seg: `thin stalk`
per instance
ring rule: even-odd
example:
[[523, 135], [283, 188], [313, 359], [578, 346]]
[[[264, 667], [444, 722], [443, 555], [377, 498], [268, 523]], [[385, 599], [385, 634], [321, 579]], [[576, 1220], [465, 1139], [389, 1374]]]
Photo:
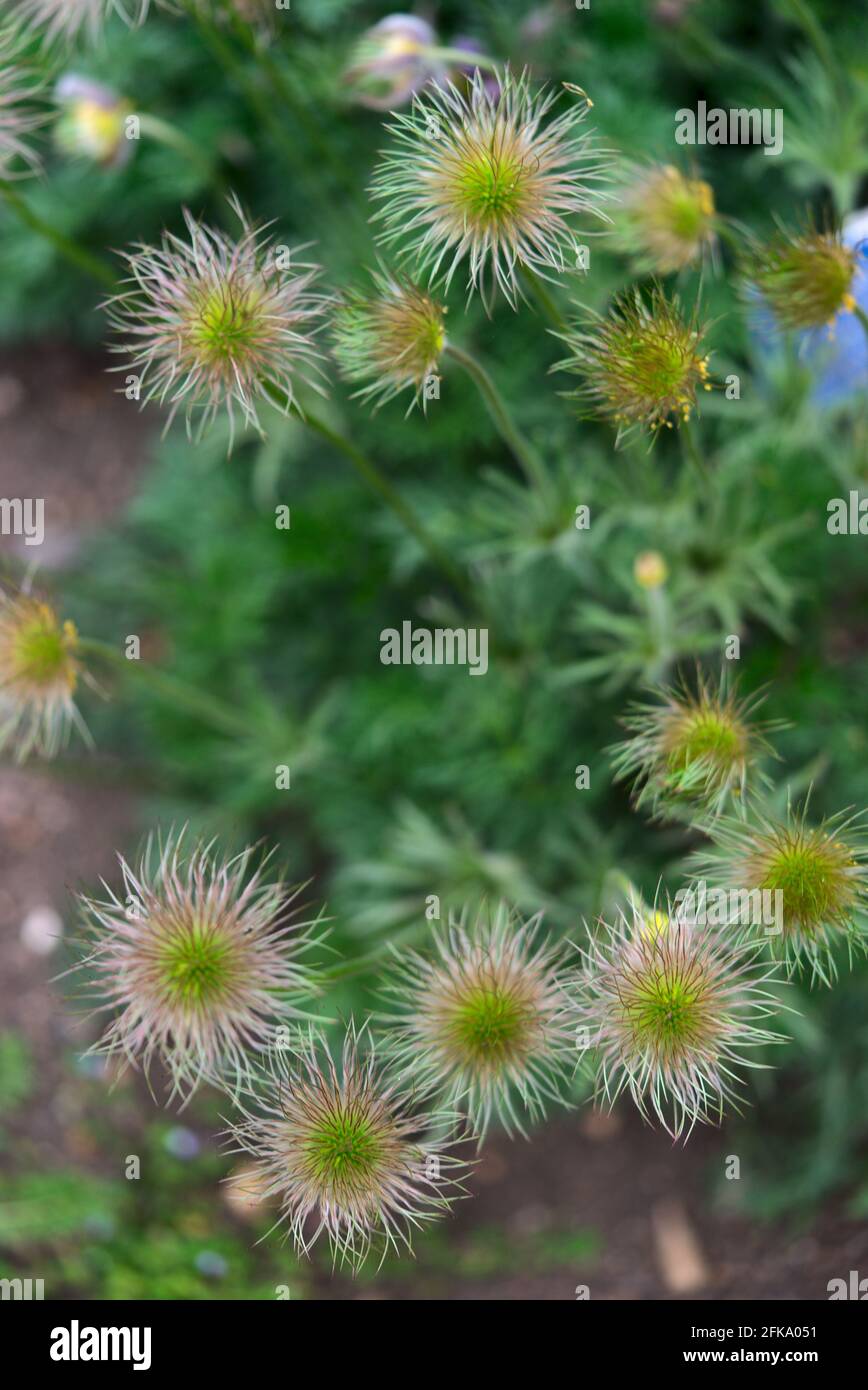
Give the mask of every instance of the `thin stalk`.
[[700, 452], [695, 436], [692, 423], [688, 420], [683, 420], [679, 428], [683, 454], [686, 461], [695, 473], [705, 491], [709, 484], [709, 474]]
[[479, 361], [469, 353], [448, 342], [444, 352], [466, 371], [476, 386], [501, 437], [523, 470], [530, 485], [543, 493], [550, 488], [551, 481], [538, 454], [514, 424], [506, 404], [491, 377]]
[[315, 152], [319, 159], [328, 165], [350, 198], [357, 204], [359, 194], [359, 183], [356, 176], [323, 135], [322, 125], [311, 115], [295, 93], [280, 67], [266, 47], [258, 44], [254, 33], [249, 24], [245, 23], [231, 5], [226, 11], [232, 30], [239, 42], [256, 61], [266, 75], [278, 101], [285, 106], [304, 133], [308, 147]]
[[392, 935], [372, 950], [325, 968], [319, 972], [319, 977], [323, 982], [335, 983], [366, 973], [370, 967], [381, 966], [387, 962], [394, 963], [400, 948], [417, 939], [423, 934], [424, 927], [414, 924]]
[[664, 680], [675, 653], [673, 642], [672, 621], [671, 609], [664, 585], [643, 589], [650, 634], [656, 656], [655, 664], [646, 673], [647, 682], [652, 685], [658, 684]]
[[555, 303], [544, 281], [534, 272], [525, 267], [525, 277], [536, 300], [543, 312], [559, 333], [564, 334], [568, 328], [568, 322]]
[[108, 288], [114, 288], [116, 281], [115, 273], [109, 265], [83, 247], [73, 239], [60, 232], [36, 213], [17, 192], [8, 180], [0, 178], [0, 195], [26, 226], [40, 235], [57, 249], [64, 258]]
[[319, 979], [328, 983], [336, 983], [365, 973], [370, 967], [383, 964], [385, 947], [344, 961], [339, 964], [322, 970], [319, 974]]
[[217, 26], [204, 16], [198, 5], [189, 0], [185, 7], [209, 50], [239, 89], [258, 119], [262, 121], [293, 166], [297, 165], [297, 151], [264, 91], [248, 74], [243, 64], [238, 59], [234, 48], [224, 37]]
[[478, 53], [451, 47], [435, 47], [426, 50], [425, 57], [445, 63], [478, 68], [492, 73], [496, 75], [503, 66], [499, 61]]
[[78, 642], [78, 650], [82, 656], [91, 656], [129, 674], [151, 689], [158, 697], [201, 717], [214, 727], [228, 734], [250, 734], [250, 722], [219, 699], [196, 688], [177, 678], [139, 661], [131, 661], [110, 644], [97, 639], [83, 638]]
[[861, 325], [866, 337], [866, 341], [868, 341], [868, 316], [858, 303], [854, 303], [853, 307], [851, 311]]
[[201, 149], [179, 129], [169, 122], [148, 113], [139, 115], [139, 123], [141, 132], [156, 141], [178, 152], [200, 171], [207, 181], [215, 183], [219, 191], [226, 193], [226, 186], [213, 160], [203, 153]]
[[[364, 481], [387, 503], [458, 592], [475, 605], [474, 598], [465, 578], [450, 558], [428, 532], [413, 510], [371, 460], [349, 440], [306, 409], [303, 413], [296, 408], [296, 418], [319, 435], [347, 457]], [[285, 393], [271, 383], [266, 383], [266, 389], [274, 404], [285, 413], [288, 403]]]

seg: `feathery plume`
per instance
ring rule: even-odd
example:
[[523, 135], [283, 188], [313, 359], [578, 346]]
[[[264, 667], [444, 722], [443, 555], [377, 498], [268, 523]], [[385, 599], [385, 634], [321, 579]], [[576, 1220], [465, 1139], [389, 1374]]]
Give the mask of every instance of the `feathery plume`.
[[499, 95], [491, 95], [478, 69], [465, 95], [451, 83], [416, 96], [410, 114], [397, 114], [390, 128], [396, 147], [381, 159], [370, 193], [382, 205], [374, 218], [384, 224], [379, 239], [393, 245], [432, 284], [443, 282], [447, 288], [462, 261], [469, 261], [469, 292], [479, 290], [487, 307], [498, 289], [515, 308], [519, 292], [519, 271], [561, 273], [579, 263], [577, 218], [585, 214], [605, 221], [598, 184], [607, 176], [608, 160], [579, 129], [590, 103], [572, 107], [545, 124], [558, 93], [532, 89], [528, 74], [505, 74]]
[[569, 999], [564, 989], [563, 948], [538, 940], [541, 913], [522, 924], [502, 903], [493, 911], [484, 907], [469, 928], [461, 922], [434, 936], [434, 958], [415, 952], [400, 953], [385, 991], [394, 1009], [381, 1020], [387, 1031], [389, 1052], [407, 1072], [440, 1089], [448, 1106], [464, 1111], [481, 1142], [494, 1116], [506, 1129], [524, 1133], [522, 1111], [534, 1122], [544, 1113], [547, 1102], [560, 1102], [575, 1059], [575, 1039], [563, 1012]]
[[25, 26], [38, 30], [46, 41], [70, 44], [84, 34], [92, 43], [99, 38], [109, 17], [118, 13], [130, 26], [136, 26], [145, 20], [149, 6], [149, 0], [95, 0], [18, 0], [15, 13]]
[[155, 1057], [166, 1065], [171, 1079], [171, 1096], [189, 1096], [203, 1080], [237, 1089], [248, 1083], [252, 1064], [248, 1051], [268, 1048], [290, 1020], [304, 1018], [297, 1005], [316, 992], [319, 979], [304, 957], [316, 943], [316, 921], [296, 922], [295, 899], [301, 890], [265, 880], [267, 859], [251, 872], [252, 847], [229, 859], [218, 854], [212, 843], [187, 842], [183, 831], [149, 837], [136, 869], [118, 855], [123, 884], [120, 897], [104, 883], [108, 899], [81, 898], [87, 953], [73, 971], [86, 974], [99, 1011], [115, 1015], [93, 1051], [116, 1055], [148, 1074]]
[[596, 1055], [598, 1093], [610, 1105], [627, 1090], [646, 1119], [650, 1110], [673, 1137], [689, 1134], [695, 1124], [720, 1121], [726, 1104], [736, 1105], [741, 1082], [736, 1068], [761, 1065], [749, 1059], [750, 1050], [784, 1039], [757, 1025], [780, 1005], [764, 986], [775, 978], [774, 966], [756, 960], [762, 945], [734, 939], [725, 928], [696, 925], [675, 904], [651, 914], [633, 900], [614, 926], [603, 922], [584, 953], [575, 1000], [574, 1022]]
[[89, 735], [75, 704], [74, 696], [83, 672], [78, 655], [79, 639], [75, 625], [70, 620], [62, 621], [49, 603], [26, 592], [7, 592], [0, 590], [0, 748], [10, 747], [17, 762], [23, 762], [32, 751], [45, 758], [54, 757], [66, 744], [73, 726], [88, 743]]
[[412, 1232], [447, 1212], [460, 1190], [456, 1174], [467, 1166], [450, 1149], [455, 1117], [429, 1110], [425, 1093], [403, 1086], [377, 1055], [366, 1030], [348, 1026], [339, 1059], [335, 1061], [323, 1035], [313, 1030], [271, 1051], [251, 1097], [240, 1102], [244, 1119], [231, 1124], [229, 1133], [239, 1150], [251, 1156], [250, 1170], [262, 1199], [278, 1198], [281, 1220], [299, 1253], [307, 1254], [318, 1238], [325, 1233], [336, 1262], [358, 1268], [376, 1247], [382, 1257], [403, 1247], [412, 1253]]
[[702, 671], [697, 671], [694, 690], [686, 681], [672, 688], [662, 687], [655, 691], [656, 703], [633, 704], [621, 722], [631, 736], [612, 748], [617, 779], [633, 781], [637, 808], [649, 803], [657, 812], [678, 810], [692, 814], [704, 809], [718, 815], [733, 796], [744, 796], [749, 772], [756, 772], [758, 760], [774, 753], [764, 734], [781, 727], [780, 723], [759, 723], [752, 717], [765, 698], [764, 692], [741, 698], [737, 685], [722, 675], [715, 689]]
[[44, 124], [46, 117], [32, 104], [42, 91], [39, 82], [23, 58], [21, 37], [7, 24], [0, 24], [0, 177], [9, 178], [16, 174], [16, 161], [21, 161], [29, 173], [38, 168], [39, 160], [30, 143], [30, 135]]
[[437, 372], [439, 358], [445, 344], [444, 308], [405, 276], [382, 269], [372, 273], [374, 292], [348, 291], [339, 299], [333, 318], [334, 354], [342, 375], [349, 380], [365, 383], [354, 395], [379, 407], [405, 389], [414, 391], [408, 412], [421, 399], [425, 403], [423, 392], [426, 381]]
[[170, 421], [183, 408], [189, 432], [195, 412], [201, 412], [200, 436], [221, 409], [226, 409], [234, 433], [234, 408], [239, 407], [245, 424], [260, 429], [256, 403], [266, 399], [288, 411], [294, 400], [296, 378], [321, 391], [313, 376], [321, 356], [313, 334], [329, 300], [312, 289], [320, 267], [295, 261], [299, 252], [270, 244], [266, 231], [249, 224], [236, 198], [229, 201], [241, 224], [241, 237], [235, 241], [184, 212], [188, 241], [166, 232], [160, 249], [142, 245], [124, 256], [131, 272], [127, 288], [107, 302], [111, 326], [126, 341], [112, 349], [129, 360], [121, 370], [140, 376], [145, 399], [171, 403]]
[[637, 288], [616, 297], [607, 316], [588, 315], [585, 321], [561, 336], [570, 348], [570, 355], [552, 368], [582, 375], [585, 384], [567, 395], [591, 412], [604, 418], [617, 427], [619, 437], [636, 428], [654, 431], [690, 420], [699, 389], [712, 389], [708, 379], [708, 355], [701, 350], [704, 328], [699, 325], [695, 310], [690, 319], [684, 315], [677, 295], [670, 298], [656, 285], [646, 299]]
[[813, 977], [829, 985], [838, 974], [833, 950], [837, 942], [846, 941], [850, 953], [868, 950], [868, 851], [859, 814], [840, 813], [812, 826], [807, 820], [807, 806], [797, 810], [790, 803], [783, 818], [758, 811], [747, 820], [724, 818], [708, 828], [713, 847], [692, 856], [692, 872], [717, 887], [751, 893], [781, 893], [782, 914], [780, 935], [767, 935], [771, 952], [783, 959], [790, 973], [809, 969]]

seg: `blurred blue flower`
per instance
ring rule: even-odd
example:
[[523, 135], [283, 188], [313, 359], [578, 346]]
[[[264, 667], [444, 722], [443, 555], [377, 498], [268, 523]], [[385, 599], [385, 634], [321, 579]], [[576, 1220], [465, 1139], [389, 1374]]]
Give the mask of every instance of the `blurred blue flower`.
[[181, 1126], [176, 1126], [169, 1130], [164, 1138], [164, 1146], [169, 1153], [178, 1158], [188, 1160], [197, 1156], [201, 1148], [201, 1144], [197, 1135], [189, 1129]]
[[209, 1278], [219, 1279], [225, 1276], [229, 1268], [227, 1260], [219, 1253], [209, 1250], [203, 1250], [195, 1258], [195, 1266], [198, 1272]]
[[[800, 361], [809, 368], [814, 379], [811, 394], [812, 403], [823, 408], [836, 406], [868, 388], [868, 336], [855, 314], [842, 311], [835, 318], [834, 327], [823, 326], [795, 333], [793, 339]], [[842, 229], [841, 241], [857, 253], [858, 268], [853, 280], [852, 293], [861, 310], [868, 315], [868, 208], [847, 218]], [[783, 350], [784, 338], [771, 311], [755, 296], [755, 307], [750, 316], [750, 327], [760, 363], [768, 354], [777, 355]]]

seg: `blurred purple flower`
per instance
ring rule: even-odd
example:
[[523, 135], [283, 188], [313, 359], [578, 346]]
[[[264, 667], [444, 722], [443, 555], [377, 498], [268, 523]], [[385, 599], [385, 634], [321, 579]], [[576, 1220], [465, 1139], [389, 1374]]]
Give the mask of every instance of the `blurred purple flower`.
[[[479, 71], [483, 87], [492, 102], [498, 101], [501, 93], [501, 85], [496, 75], [486, 70], [480, 70], [471, 62], [459, 64], [456, 71], [472, 80], [476, 72]], [[451, 47], [457, 51], [485, 56], [485, 49], [477, 40], [459, 35], [452, 42]]]
[[355, 46], [349, 65], [343, 75], [343, 83], [357, 102], [374, 109], [389, 110], [404, 104], [430, 80], [443, 81], [446, 75], [443, 64], [431, 56], [437, 45], [437, 34], [427, 22], [415, 16], [396, 14], [383, 19], [364, 34]]

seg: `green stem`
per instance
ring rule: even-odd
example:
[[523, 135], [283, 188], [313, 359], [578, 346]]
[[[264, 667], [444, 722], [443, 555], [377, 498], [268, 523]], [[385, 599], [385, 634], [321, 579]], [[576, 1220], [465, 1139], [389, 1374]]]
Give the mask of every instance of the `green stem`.
[[698, 447], [692, 424], [689, 420], [683, 420], [679, 428], [684, 456], [688, 464], [694, 471], [702, 485], [704, 491], [708, 488], [709, 481], [709, 474]]
[[320, 972], [319, 978], [330, 983], [335, 983], [365, 973], [371, 965], [383, 964], [384, 950], [380, 949], [350, 959]]
[[371, 967], [381, 966], [387, 961], [394, 962], [397, 958], [397, 950], [422, 936], [427, 925], [417, 923], [406, 927], [390, 936], [373, 949], [360, 955], [326, 968], [320, 972], [320, 977], [324, 982], [335, 983], [365, 973]]
[[[349, 440], [326, 424], [323, 420], [307, 411], [296, 408], [296, 417], [347, 457], [364, 480], [391, 508], [459, 593], [475, 605], [473, 594], [465, 578], [446, 553], [430, 535], [413, 510], [371, 460]], [[275, 405], [285, 413], [289, 405], [285, 393], [272, 383], [265, 383], [267, 393]]]
[[200, 171], [206, 181], [215, 183], [221, 192], [227, 192], [226, 186], [215, 164], [198, 146], [173, 124], [151, 114], [145, 113], [139, 115], [139, 124], [141, 132], [156, 141], [178, 152]]
[[323, 134], [323, 127], [309, 112], [297, 96], [280, 67], [266, 47], [257, 43], [255, 33], [230, 4], [225, 12], [234, 35], [265, 73], [276, 97], [290, 113], [303, 132], [307, 146], [329, 167], [353, 203], [357, 204], [359, 193], [359, 182], [353, 172], [338, 155]]
[[868, 316], [858, 303], [853, 305], [852, 312], [862, 327], [866, 337], [866, 341], [868, 341]]
[[490, 375], [478, 360], [469, 353], [448, 342], [444, 353], [464, 369], [474, 382], [501, 437], [523, 470], [530, 485], [544, 493], [550, 486], [550, 479], [538, 454], [515, 426], [505, 403]]
[[97, 639], [82, 638], [77, 647], [83, 656], [92, 656], [128, 673], [134, 673], [135, 678], [151, 688], [156, 695], [167, 703], [182, 707], [189, 712], [200, 716], [214, 727], [225, 733], [247, 735], [250, 731], [249, 721], [220, 700], [189, 685], [185, 682], [141, 662], [128, 659], [112, 645]]
[[249, 77], [244, 66], [237, 58], [234, 48], [226, 40], [217, 26], [206, 17], [194, 0], [186, 0], [185, 9], [198, 30], [201, 37], [213, 56], [234, 82], [257, 117], [270, 132], [292, 165], [297, 164], [297, 151], [261, 87]]
[[36, 232], [53, 245], [64, 258], [108, 288], [113, 289], [116, 283], [115, 273], [109, 265], [41, 218], [17, 192], [8, 180], [0, 177], [0, 193], [7, 204], [27, 227]]
[[426, 50], [425, 57], [434, 60], [449, 64], [472, 66], [492, 73], [497, 75], [503, 64], [496, 60], [487, 56], [453, 47], [435, 47]]
[[531, 270], [525, 268], [525, 277], [538, 304], [558, 332], [562, 334], [566, 332], [569, 326], [566, 318], [557, 307], [543, 280]]

